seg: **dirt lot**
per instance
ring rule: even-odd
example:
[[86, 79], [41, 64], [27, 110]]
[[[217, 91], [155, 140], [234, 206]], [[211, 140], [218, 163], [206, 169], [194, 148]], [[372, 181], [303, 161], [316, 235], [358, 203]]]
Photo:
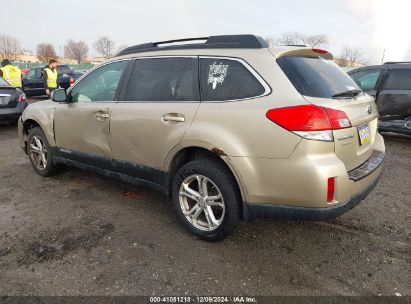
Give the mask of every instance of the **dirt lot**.
[[242, 224], [236, 232], [221, 243], [208, 243], [195, 239], [184, 231], [177, 222], [169, 202], [158, 193], [74, 169], [66, 169], [63, 173], [51, 178], [43, 178], [35, 174], [18, 144], [16, 127], [0, 126], [0, 295], [150, 295], [154, 294], [273, 295], [390, 295], [397, 293], [410, 296], [411, 139], [386, 136], [387, 157], [383, 176], [378, 186], [367, 199], [353, 210], [335, 220], [326, 222], [301, 222], [277, 220], [261, 220]]

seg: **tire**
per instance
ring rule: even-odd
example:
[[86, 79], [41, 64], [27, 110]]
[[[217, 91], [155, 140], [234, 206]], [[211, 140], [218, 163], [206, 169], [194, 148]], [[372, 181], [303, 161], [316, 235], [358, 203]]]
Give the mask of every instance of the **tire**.
[[[174, 177], [172, 187], [172, 201], [179, 220], [184, 227], [194, 235], [203, 240], [208, 241], [217, 241], [221, 240], [225, 237], [239, 225], [240, 219], [241, 196], [235, 179], [227, 167], [220, 160], [211, 158], [205, 158], [192, 161], [186, 164], [179, 169]], [[198, 187], [201, 183], [202, 187]]]
[[[53, 175], [58, 172], [59, 167], [54, 161], [53, 156], [53, 152], [50, 146], [44, 133], [40, 127], [36, 127], [30, 130], [28, 140], [28, 144], [27, 148], [30, 161], [33, 167], [38, 174], [44, 177]], [[43, 154], [44, 158], [40, 156]]]

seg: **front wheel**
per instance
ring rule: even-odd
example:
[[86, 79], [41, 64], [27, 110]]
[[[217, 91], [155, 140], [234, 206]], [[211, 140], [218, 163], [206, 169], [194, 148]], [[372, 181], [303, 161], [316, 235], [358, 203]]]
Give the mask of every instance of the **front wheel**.
[[193, 234], [202, 239], [208, 241], [217, 241], [222, 239], [239, 225], [240, 215], [241, 197], [235, 180], [228, 168], [216, 159], [208, 158], [191, 161], [178, 170], [173, 181], [172, 197], [173, 203], [179, 219], [185, 228]]
[[42, 176], [50, 176], [56, 173], [57, 169], [57, 164], [54, 163], [53, 157], [53, 153], [51, 148], [44, 133], [40, 127], [36, 127], [30, 130], [28, 141], [28, 145], [27, 149], [31, 164], [38, 174]]

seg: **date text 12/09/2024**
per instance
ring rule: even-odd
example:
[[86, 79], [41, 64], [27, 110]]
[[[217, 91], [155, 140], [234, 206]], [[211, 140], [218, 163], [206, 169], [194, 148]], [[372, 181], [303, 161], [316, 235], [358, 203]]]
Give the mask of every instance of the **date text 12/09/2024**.
[[256, 297], [242, 296], [229, 296], [231, 297], [225, 296], [151, 296], [150, 299], [150, 303], [257, 303]]

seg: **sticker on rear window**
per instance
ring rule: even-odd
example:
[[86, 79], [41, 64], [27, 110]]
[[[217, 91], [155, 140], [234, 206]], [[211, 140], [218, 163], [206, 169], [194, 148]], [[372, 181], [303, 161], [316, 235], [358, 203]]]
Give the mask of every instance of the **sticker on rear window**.
[[209, 71], [208, 80], [207, 84], [212, 84], [212, 87], [214, 90], [217, 86], [217, 84], [223, 84], [225, 78], [227, 74], [227, 72], [229, 65], [223, 65], [222, 63], [218, 64], [217, 65], [215, 61], [210, 67]]

